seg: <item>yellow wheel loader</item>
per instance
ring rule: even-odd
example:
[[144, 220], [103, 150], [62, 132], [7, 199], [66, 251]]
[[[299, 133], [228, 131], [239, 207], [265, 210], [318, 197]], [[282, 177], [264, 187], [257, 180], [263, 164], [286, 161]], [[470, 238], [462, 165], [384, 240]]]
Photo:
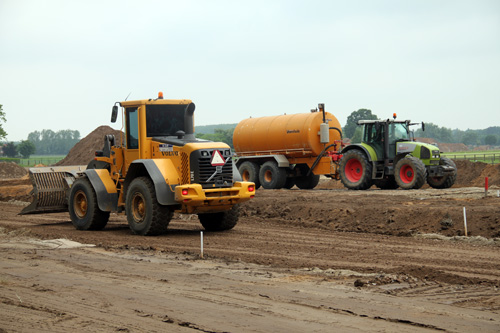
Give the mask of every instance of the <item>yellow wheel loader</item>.
[[31, 168], [30, 175], [33, 185], [33, 202], [19, 213], [22, 214], [68, 211], [74, 226], [80, 230], [101, 230], [106, 226], [111, 212], [125, 213], [132, 233], [143, 235], [157, 235], [165, 232], [174, 212], [189, 214], [197, 214], [202, 225], [207, 231], [218, 231], [231, 229], [236, 225], [239, 214], [238, 204], [253, 198], [255, 193], [255, 183], [243, 182], [235, 166], [231, 150], [228, 144], [197, 139], [194, 134], [194, 103], [190, 100], [166, 100], [161, 92], [157, 99], [117, 102], [112, 109], [111, 121], [115, 122], [121, 105], [125, 130], [124, 147], [116, 143], [124, 141], [111, 135], [105, 135], [103, 149], [95, 153], [95, 158], [86, 166]]

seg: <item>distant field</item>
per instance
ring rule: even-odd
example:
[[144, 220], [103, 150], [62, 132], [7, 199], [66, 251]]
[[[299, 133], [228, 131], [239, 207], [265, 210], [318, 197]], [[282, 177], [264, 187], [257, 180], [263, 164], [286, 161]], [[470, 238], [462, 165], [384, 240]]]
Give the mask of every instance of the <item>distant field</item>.
[[495, 164], [500, 163], [500, 150], [489, 150], [485, 151], [474, 151], [452, 152], [443, 153], [440, 155], [453, 159], [463, 159], [472, 161], [477, 162], [482, 162], [486, 163]]
[[63, 159], [66, 155], [33, 155], [28, 159], [21, 158], [19, 164], [22, 166], [26, 167], [30, 167], [41, 164], [48, 166], [56, 163]]

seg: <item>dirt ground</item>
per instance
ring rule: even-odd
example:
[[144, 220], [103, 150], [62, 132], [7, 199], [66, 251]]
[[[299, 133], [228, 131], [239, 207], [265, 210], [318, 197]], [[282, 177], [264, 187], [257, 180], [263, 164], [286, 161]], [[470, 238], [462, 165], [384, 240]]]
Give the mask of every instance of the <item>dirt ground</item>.
[[[113, 215], [104, 231], [88, 232], [74, 230], [67, 213], [17, 216], [27, 203], [19, 200], [0, 203], [0, 332], [79, 331], [107, 332], [112, 331], [137, 332], [279, 332], [372, 331], [409, 332], [419, 331], [498, 332], [500, 327], [500, 200], [497, 196], [498, 187], [494, 185], [486, 196], [482, 187], [459, 187], [446, 190], [425, 189], [412, 191], [394, 190], [348, 191], [324, 179], [316, 190], [258, 190], [254, 199], [243, 205], [240, 221], [232, 231], [214, 233], [204, 232], [204, 258], [200, 258], [200, 233], [203, 229], [194, 215], [175, 215], [167, 234], [156, 237], [143, 237], [130, 234], [124, 215]], [[468, 237], [464, 236], [463, 207], [467, 214]], [[93, 244], [89, 248], [78, 244]]]

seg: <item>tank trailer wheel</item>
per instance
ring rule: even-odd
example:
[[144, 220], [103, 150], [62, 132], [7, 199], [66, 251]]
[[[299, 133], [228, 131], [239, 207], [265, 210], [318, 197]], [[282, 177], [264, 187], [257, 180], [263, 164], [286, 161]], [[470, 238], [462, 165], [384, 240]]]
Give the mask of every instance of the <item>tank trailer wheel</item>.
[[292, 187], [296, 185], [296, 178], [292, 177], [287, 177], [286, 180], [285, 185], [282, 187], [286, 189], [291, 189]]
[[168, 206], [165, 206], [158, 203], [154, 186], [151, 180], [147, 177], [140, 177], [133, 180], [129, 186], [126, 195], [126, 213], [129, 226], [132, 232], [139, 235], [158, 235], [165, 232], [172, 217], [173, 213]]
[[99, 209], [95, 192], [89, 180], [85, 177], [76, 180], [71, 188], [68, 204], [69, 212], [72, 223], [77, 230], [102, 230], [106, 225], [109, 219], [110, 212], [104, 212]]
[[395, 178], [397, 183], [401, 188], [406, 190], [411, 189], [418, 189], [422, 187], [425, 183], [426, 179], [426, 171], [424, 163], [419, 159], [415, 157], [411, 156], [407, 156], [397, 162], [394, 173], [395, 173]]
[[443, 165], [450, 166], [454, 167], [455, 171], [452, 173], [444, 176], [438, 177], [427, 177], [427, 181], [430, 186], [437, 189], [442, 189], [449, 188], [455, 183], [457, 175], [457, 169], [456, 165], [453, 160], [450, 159], [446, 157], [442, 157], [439, 164]]
[[318, 185], [320, 178], [320, 176], [312, 173], [308, 176], [302, 176], [296, 177], [295, 182], [296, 186], [301, 189], [312, 189]]
[[372, 180], [372, 169], [374, 168], [366, 156], [362, 151], [354, 149], [346, 152], [343, 156], [340, 163], [340, 179], [346, 188], [356, 190], [365, 190], [371, 187], [373, 183]]
[[258, 189], [261, 185], [259, 179], [259, 172], [260, 168], [258, 164], [254, 162], [248, 161], [246, 161], [242, 163], [238, 169], [242, 177], [243, 181], [255, 182], [255, 189]]
[[259, 174], [259, 181], [263, 188], [268, 189], [282, 189], [286, 182], [286, 169], [278, 167], [278, 164], [274, 161], [267, 161], [261, 166]]
[[215, 213], [199, 213], [198, 215], [200, 222], [206, 231], [220, 231], [229, 230], [233, 228], [237, 223], [239, 216], [240, 208], [239, 210], [239, 205], [234, 205], [231, 209], [226, 211]]

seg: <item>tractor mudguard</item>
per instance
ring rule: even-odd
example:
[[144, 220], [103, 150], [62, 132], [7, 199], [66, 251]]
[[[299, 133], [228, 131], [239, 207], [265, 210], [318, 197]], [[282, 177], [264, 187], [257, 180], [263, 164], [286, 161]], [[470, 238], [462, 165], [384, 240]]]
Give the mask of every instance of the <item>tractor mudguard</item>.
[[348, 151], [354, 149], [359, 149], [363, 151], [366, 155], [367, 156], [369, 161], [372, 162], [377, 161], [377, 155], [374, 149], [370, 146], [366, 144], [362, 143], [360, 144], [352, 144], [347, 146], [342, 150], [341, 154], [343, 154]]
[[139, 175], [143, 175], [141, 170], [145, 170], [154, 183], [156, 195], [158, 202], [162, 205], [175, 205], [179, 203], [175, 199], [175, 188], [180, 182], [179, 176], [174, 165], [170, 159], [139, 159], [131, 163], [126, 175], [125, 186], [128, 186], [129, 183]]
[[98, 205], [100, 210], [108, 212], [113, 211], [117, 211], [118, 199], [118, 195], [115, 183], [113, 181], [107, 169], [88, 169], [84, 171], [87, 176], [93, 187], [96, 193]]

